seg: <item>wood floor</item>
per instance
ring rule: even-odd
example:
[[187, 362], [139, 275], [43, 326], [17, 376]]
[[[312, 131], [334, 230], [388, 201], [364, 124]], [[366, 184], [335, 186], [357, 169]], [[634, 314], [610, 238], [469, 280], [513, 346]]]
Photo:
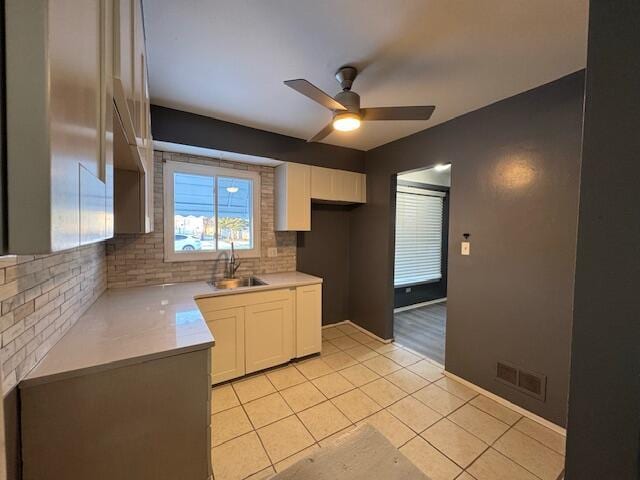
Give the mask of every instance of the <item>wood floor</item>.
[[394, 314], [394, 336], [396, 342], [429, 358], [444, 365], [446, 321], [446, 302], [443, 302], [400, 312]]

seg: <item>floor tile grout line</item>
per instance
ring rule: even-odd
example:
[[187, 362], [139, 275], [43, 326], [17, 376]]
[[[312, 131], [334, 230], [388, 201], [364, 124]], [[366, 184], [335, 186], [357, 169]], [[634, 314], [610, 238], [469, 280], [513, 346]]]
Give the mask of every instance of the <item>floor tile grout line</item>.
[[[243, 402], [239, 399], [244, 410], [249, 420], [254, 427], [254, 430], [262, 448], [271, 464], [271, 465], [275, 471], [275, 465], [263, 441], [251, 419], [246, 411], [245, 407]], [[275, 387], [266, 374], [263, 374], [266, 379], [271, 385], [275, 390]], [[253, 473], [258, 473], [257, 471]], [[263, 398], [264, 397], [258, 397]]]
[[[513, 459], [494, 448], [495, 443], [512, 429], [515, 430], [533, 440], [541, 446], [553, 453], [563, 457], [565, 456], [551, 448], [537, 439], [514, 427], [525, 418], [521, 416], [512, 426], [499, 418], [470, 403], [477, 398], [482, 396], [478, 394], [468, 400], [460, 397], [454, 393], [435, 383], [445, 377], [441, 377], [434, 381], [425, 378], [408, 369], [412, 365], [414, 365], [422, 360], [430, 361], [425, 358], [419, 359], [418, 361], [405, 365], [399, 364], [392, 359], [383, 354], [376, 352], [378, 356], [382, 356], [397, 364], [400, 368], [392, 372], [382, 375], [372, 370], [372, 371], [378, 375], [378, 378], [364, 383], [364, 384], [357, 386], [353, 384], [342, 374], [340, 372], [351, 367], [348, 367], [337, 369], [330, 367], [332, 371], [323, 375], [310, 379], [300, 372], [305, 379], [304, 381], [286, 388], [290, 388], [307, 382], [313, 385], [325, 398], [325, 400], [312, 406], [306, 408], [298, 412], [294, 412], [290, 405], [282, 395], [281, 392], [287, 389], [278, 390], [265, 372], [259, 373], [254, 376], [264, 375], [275, 390], [275, 392], [271, 392], [244, 403], [240, 401], [233, 385], [233, 381], [229, 381], [219, 384], [212, 388], [223, 386], [229, 384], [232, 388], [234, 394], [242, 407], [243, 411], [254, 429], [251, 431], [237, 436], [220, 444], [219, 446], [229, 441], [255, 431], [266, 454], [266, 449], [255, 427], [244, 406], [246, 404], [258, 400], [274, 393], [279, 393], [281, 397], [293, 413], [268, 424], [260, 427], [263, 428], [284, 419], [294, 416], [302, 423], [305, 429], [314, 440], [314, 444], [304, 448], [307, 448], [313, 445], [317, 445], [322, 448], [318, 443], [337, 433], [348, 428], [351, 428], [373, 416], [380, 413], [381, 411], [385, 411], [390, 414], [394, 419], [398, 420], [401, 424], [406, 426], [413, 435], [411, 438], [397, 448], [400, 448], [412, 440], [419, 436], [447, 458], [449, 459], [465, 471], [490, 449], [494, 450], [504, 457], [510, 460], [533, 475], [537, 478], [540, 478]], [[351, 392], [356, 389], [360, 390], [363, 394], [377, 405], [380, 409], [373, 413], [354, 422], [349, 418], [350, 425], [319, 440], [316, 440], [312, 433], [308, 429], [308, 428], [301, 419], [298, 414], [303, 412], [320, 404], [328, 401], [344, 415], [346, 416], [332, 400], [346, 393]], [[462, 400], [464, 403], [457, 408], [445, 415], [443, 415], [436, 411], [441, 417], [439, 420], [422, 431], [418, 433], [400, 419], [395, 416], [389, 409], [394, 405], [410, 396], [429, 408], [431, 407], [412, 395], [430, 385], [435, 384], [440, 389]], [[422, 436], [423, 433], [434, 425], [442, 420], [443, 418], [447, 418], [460, 428], [474, 437], [486, 444], [488, 447], [465, 468], [459, 465], [452, 459], [438, 449]], [[490, 443], [484, 441], [468, 430], [449, 419], [449, 417], [468, 404], [490, 416], [508, 427], [497, 439]], [[361, 388], [380, 379], [384, 379], [388, 381], [403, 392], [404, 396], [400, 399], [397, 400], [386, 406], [381, 405], [364, 391]], [[331, 398], [327, 397], [312, 381], [332, 374], [337, 373], [343, 377], [353, 388]], [[416, 375], [428, 383], [423, 387], [411, 393], [406, 391], [386, 378], [386, 377], [404, 369]], [[364, 365], [365, 362], [371, 359], [359, 360], [353, 356], [352, 358], [356, 361], [356, 365], [361, 365], [371, 370], [367, 365]], [[287, 366], [295, 367], [299, 371], [295, 364], [298, 362], [291, 362], [283, 368]], [[334, 345], [341, 352], [345, 353], [350, 356], [346, 350]], [[215, 412], [217, 413], [221, 413], [237, 406], [238, 405]], [[305, 449], [303, 449], [279, 461], [281, 462], [285, 460]], [[275, 465], [267, 453], [271, 466], [275, 469]], [[322, 358], [321, 355], [313, 358]], [[512, 411], [506, 407], [502, 407], [507, 410]], [[348, 333], [342, 336], [350, 336]], [[350, 347], [354, 349], [358, 347]], [[354, 341], [358, 342], [357, 340], [353, 339]], [[367, 344], [360, 344], [365, 346]]]
[[[517, 429], [515, 429], [515, 425], [510, 428], [494, 442], [494, 445], [511, 430], [515, 430], [538, 443], [543, 447], [552, 452], [555, 453], [565, 459], [566, 457], [554, 451], [535, 439], [527, 435], [523, 432], [521, 432]], [[521, 467], [536, 477], [542, 480], [540, 476], [531, 471], [525, 466], [520, 463], [515, 459], [502, 452], [496, 448], [492, 444], [492, 448], [502, 455]]]
[[544, 480], [538, 475], [534, 473], [518, 462], [514, 459], [508, 456], [502, 452], [493, 447], [490, 448], [503, 457], [507, 459], [524, 470], [528, 473], [529, 473], [537, 479], [540, 480]]
[[[488, 446], [471, 461], [467, 467], [461, 465], [431, 442], [420, 434], [419, 436], [433, 448], [441, 454], [446, 458], [464, 471], [487, 451], [492, 447], [484, 443]], [[445, 418], [435, 422], [438, 423]], [[432, 428], [430, 427], [424, 431]]]
[[[479, 410], [504, 423], [512, 427], [517, 423], [523, 418], [526, 418], [517, 412], [499, 404], [488, 397], [481, 394], [479, 394], [469, 401], [470, 404]], [[471, 404], [471, 401], [481, 397], [485, 398], [495, 403], [500, 407], [515, 413], [520, 417], [514, 424], [510, 424], [504, 421], [491, 413], [484, 410], [475, 404]]]
[[[386, 407], [381, 405], [363, 391], [361, 392], [369, 398], [381, 408], [381, 409], [367, 416], [360, 419], [356, 422], [354, 422], [343, 413], [338, 406], [331, 402], [349, 421], [350, 425], [346, 427], [324, 437], [320, 439], [316, 439], [314, 435], [309, 431], [307, 426], [297, 414], [300, 413], [316, 406], [327, 401], [331, 401], [331, 399], [327, 399], [324, 401], [307, 408], [299, 412], [295, 412], [292, 414], [260, 427], [262, 428], [277, 422], [278, 421], [283, 420], [292, 416], [296, 416], [302, 424], [305, 429], [314, 440], [314, 444], [318, 444], [322, 448], [319, 444], [319, 442], [328, 438], [338, 432], [354, 426], [357, 427], [357, 423], [363, 422], [382, 411], [386, 411], [408, 428], [414, 435], [406, 442], [397, 448], [400, 448], [410, 441], [419, 436], [436, 450], [459, 467], [464, 471], [468, 468], [490, 449], [492, 448], [506, 458], [507, 458], [527, 471], [538, 478], [541, 478], [531, 472], [522, 465], [521, 465], [516, 461], [493, 447], [494, 444], [511, 429], [515, 429], [515, 425], [511, 426], [502, 434], [494, 441], [492, 443], [488, 443], [478, 437], [461, 426], [456, 424], [460, 428], [474, 437], [483, 442], [487, 446], [466, 468], [459, 464], [453, 459], [448, 456], [445, 452], [441, 451], [438, 447], [434, 445], [421, 435], [436, 424], [440, 422], [444, 419], [448, 419], [448, 417], [460, 409], [465, 405], [470, 404], [471, 399], [464, 404], [458, 408], [454, 410], [447, 415], [442, 417], [437, 421], [433, 424], [428, 427], [421, 432], [417, 433], [410, 427], [403, 422], [398, 418], [391, 412], [386, 410], [396, 403], [411, 395], [406, 394], [402, 399], [400, 399]], [[275, 464], [268, 453], [251, 419], [244, 408], [244, 404], [241, 404], [249, 421], [254, 428], [252, 431], [255, 431], [267, 456], [272, 463], [270, 464], [275, 468]], [[279, 463], [290, 457], [299, 453], [303, 450], [310, 447], [310, 445], [300, 450], [275, 463]], [[218, 445], [219, 446], [229, 441], [252, 432], [246, 432], [224, 442]], [[253, 402], [258, 399], [254, 399], [247, 403]], [[312, 383], [309, 379], [307, 382]], [[358, 389], [361, 387], [353, 387]], [[265, 395], [267, 396], [271, 394]]]
[[[544, 443], [538, 439], [527, 433], [517, 428], [516, 427], [517, 424], [527, 417], [522, 416], [516, 423], [511, 426], [511, 428], [533, 440], [552, 452], [563, 457], [564, 458], [566, 458], [566, 454], [563, 454], [555, 450]], [[546, 428], [548, 428], [541, 425], [540, 424], [541, 427]], [[554, 432], [551, 430], [553, 433], [557, 433], [555, 432]]]

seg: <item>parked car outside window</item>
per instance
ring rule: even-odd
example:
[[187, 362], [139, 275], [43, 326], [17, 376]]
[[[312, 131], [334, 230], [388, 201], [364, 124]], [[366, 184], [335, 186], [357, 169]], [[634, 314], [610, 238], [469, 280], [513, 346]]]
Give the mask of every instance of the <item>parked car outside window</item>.
[[182, 250], [186, 251], [201, 250], [201, 241], [193, 236], [179, 234], [175, 234], [175, 251]]

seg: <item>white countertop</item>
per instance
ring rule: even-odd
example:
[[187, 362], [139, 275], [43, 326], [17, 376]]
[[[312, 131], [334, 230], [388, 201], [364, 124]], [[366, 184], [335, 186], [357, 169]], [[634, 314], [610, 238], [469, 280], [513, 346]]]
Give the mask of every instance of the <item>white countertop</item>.
[[216, 289], [205, 282], [197, 282], [107, 290], [51, 349], [34, 369], [21, 382], [21, 388], [149, 360], [208, 348], [213, 345], [214, 340], [197, 306], [195, 299], [251, 292], [321, 283], [323, 279], [298, 272], [254, 275], [266, 285], [222, 290]]
[[230, 289], [219, 289], [209, 286], [209, 290], [195, 296], [196, 299], [252, 292], [294, 287], [322, 283], [322, 278], [295, 271], [293, 272], [262, 274], [254, 275], [254, 277], [266, 284], [247, 287], [241, 287]]

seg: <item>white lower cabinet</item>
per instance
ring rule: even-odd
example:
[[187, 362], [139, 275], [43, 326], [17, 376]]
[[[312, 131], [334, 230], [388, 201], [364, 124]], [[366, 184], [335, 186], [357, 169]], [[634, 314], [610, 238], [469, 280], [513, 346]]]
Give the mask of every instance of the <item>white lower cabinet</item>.
[[212, 368], [212, 384], [219, 383], [245, 374], [245, 324], [244, 320], [245, 308], [231, 308], [210, 312], [206, 316], [207, 325], [216, 339], [216, 348], [211, 348], [212, 365], [216, 365], [215, 371]]
[[296, 319], [304, 319], [296, 323], [296, 357], [300, 357], [320, 352], [322, 341], [321, 333], [322, 315], [322, 292], [320, 284], [315, 284], [296, 288]]
[[215, 345], [212, 349], [212, 385], [285, 363], [294, 358], [321, 352], [321, 284], [290, 288], [256, 292], [242, 293], [199, 299], [197, 303], [215, 339]]
[[245, 350], [246, 366], [245, 373], [247, 374], [285, 363], [293, 357], [293, 303], [291, 297], [289, 299], [247, 306], [245, 310]]

